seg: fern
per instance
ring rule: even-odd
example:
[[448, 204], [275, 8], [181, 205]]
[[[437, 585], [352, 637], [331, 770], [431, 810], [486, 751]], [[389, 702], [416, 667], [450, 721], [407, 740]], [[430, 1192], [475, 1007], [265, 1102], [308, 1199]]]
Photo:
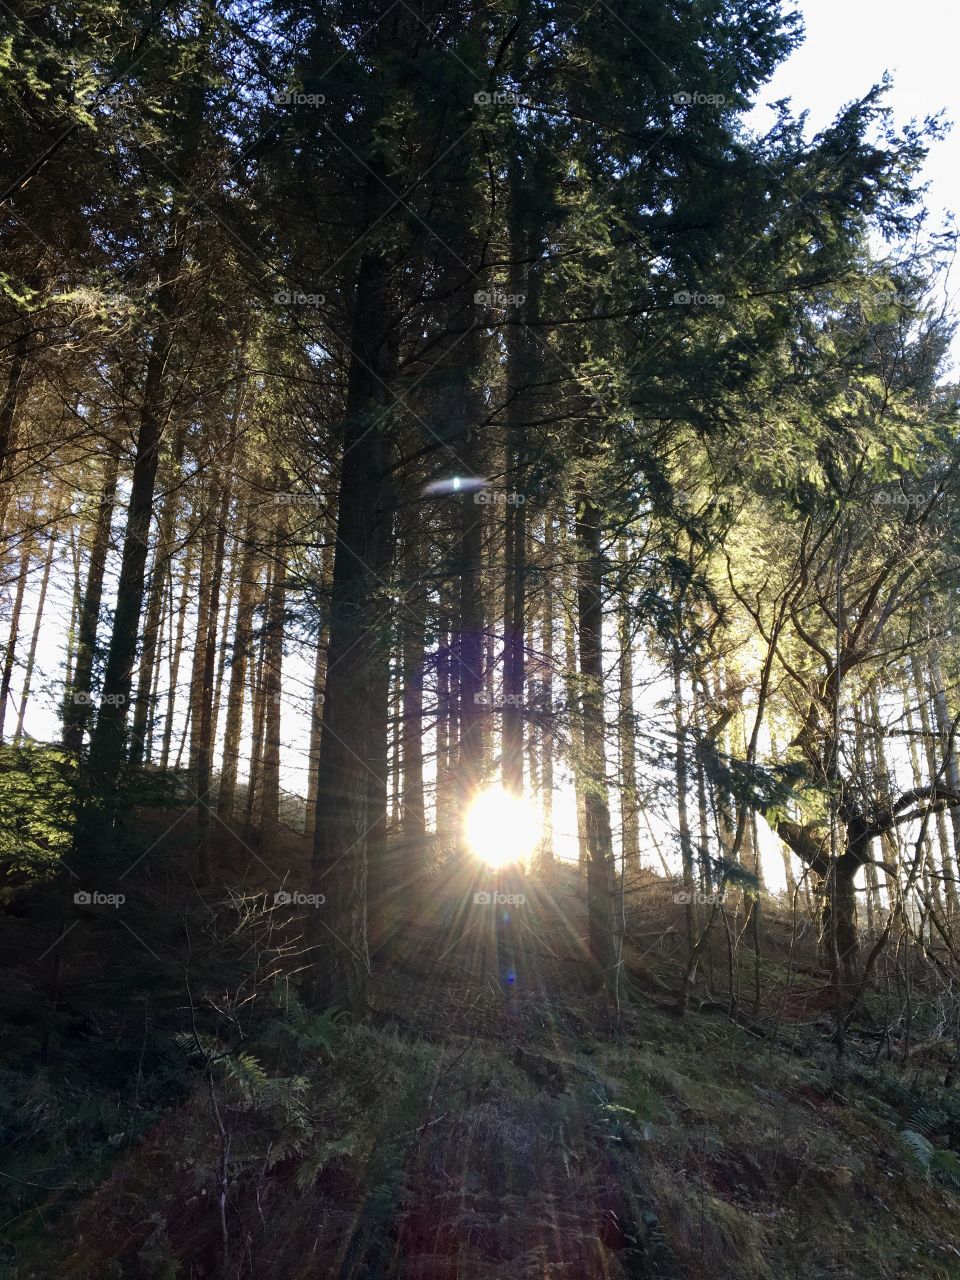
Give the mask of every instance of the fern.
[[932, 1173], [937, 1173], [955, 1183], [960, 1184], [960, 1156], [948, 1149], [935, 1147], [925, 1135], [915, 1130], [902, 1130], [899, 1136], [906, 1147], [913, 1163], [929, 1178]]
[[292, 1047], [299, 1051], [325, 1051], [331, 1058], [335, 1057], [334, 1048], [337, 1036], [347, 1020], [347, 1014], [333, 1007], [316, 1014], [305, 1009], [296, 993], [288, 988], [277, 986], [272, 991], [271, 998], [279, 1012], [272, 1020], [260, 1038], [265, 1044], [278, 1047]]
[[907, 1150], [912, 1162], [926, 1174], [929, 1174], [933, 1159], [935, 1150], [932, 1143], [922, 1134], [914, 1130], [906, 1129], [900, 1132], [900, 1138]]
[[941, 1174], [953, 1182], [960, 1184], [960, 1156], [951, 1150], [943, 1148], [935, 1148], [931, 1166], [933, 1171]]

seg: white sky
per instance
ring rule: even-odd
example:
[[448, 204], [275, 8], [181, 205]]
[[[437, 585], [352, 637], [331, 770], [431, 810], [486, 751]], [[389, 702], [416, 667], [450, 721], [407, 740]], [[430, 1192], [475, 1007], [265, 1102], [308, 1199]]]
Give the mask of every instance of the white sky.
[[[795, 113], [809, 110], [808, 128], [810, 135], [831, 122], [842, 106], [865, 93], [889, 71], [894, 81], [886, 99], [898, 124], [946, 111], [946, 118], [958, 123], [945, 139], [933, 147], [922, 176], [929, 186], [925, 201], [930, 211], [930, 230], [943, 228], [948, 214], [960, 208], [960, 76], [957, 51], [960, 40], [960, 6], [947, 0], [805, 0], [794, 5], [803, 17], [806, 34], [804, 43], [778, 70], [761, 94], [749, 123], [761, 130], [774, 118], [766, 104], [789, 96]], [[954, 347], [954, 361], [960, 361], [960, 340]]]

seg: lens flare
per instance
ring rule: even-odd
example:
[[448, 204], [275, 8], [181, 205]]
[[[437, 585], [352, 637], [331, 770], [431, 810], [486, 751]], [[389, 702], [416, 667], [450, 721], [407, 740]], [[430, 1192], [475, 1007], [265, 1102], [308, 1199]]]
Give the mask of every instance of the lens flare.
[[468, 846], [474, 855], [489, 867], [495, 869], [513, 863], [527, 863], [541, 839], [542, 830], [539, 816], [531, 805], [522, 797], [511, 793], [500, 787], [491, 787], [477, 795], [468, 810], [465, 821], [465, 833]]

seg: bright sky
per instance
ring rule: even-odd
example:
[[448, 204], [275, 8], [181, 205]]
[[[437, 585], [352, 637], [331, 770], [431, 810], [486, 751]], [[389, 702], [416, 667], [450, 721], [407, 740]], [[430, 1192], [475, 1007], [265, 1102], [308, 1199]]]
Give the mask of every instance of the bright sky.
[[[957, 66], [957, 48], [960, 41], [960, 10], [954, 0], [801, 0], [794, 6], [802, 15], [807, 35], [803, 44], [777, 71], [750, 120], [759, 129], [774, 117], [765, 105], [784, 97], [791, 97], [795, 113], [808, 109], [810, 134], [829, 124], [843, 105], [863, 94], [888, 71], [894, 83], [886, 98], [898, 124], [944, 111], [958, 126], [932, 150], [924, 172], [931, 229], [942, 229], [948, 214], [960, 208], [960, 77]], [[953, 355], [960, 364], [960, 340]]]

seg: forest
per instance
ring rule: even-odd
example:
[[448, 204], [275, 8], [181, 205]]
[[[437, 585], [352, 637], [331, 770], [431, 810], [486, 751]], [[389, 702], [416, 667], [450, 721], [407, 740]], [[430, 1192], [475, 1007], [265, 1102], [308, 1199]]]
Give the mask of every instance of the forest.
[[920, 120], [892, 110], [886, 74], [815, 131], [800, 100], [755, 112], [762, 89], [804, 40], [803, 16], [779, 0], [1, 0], [0, 42], [0, 1275], [15, 1280], [545, 1280], [960, 1280], [960, 403], [950, 279], [957, 235], [931, 216], [922, 170], [951, 127], [937, 100]]

